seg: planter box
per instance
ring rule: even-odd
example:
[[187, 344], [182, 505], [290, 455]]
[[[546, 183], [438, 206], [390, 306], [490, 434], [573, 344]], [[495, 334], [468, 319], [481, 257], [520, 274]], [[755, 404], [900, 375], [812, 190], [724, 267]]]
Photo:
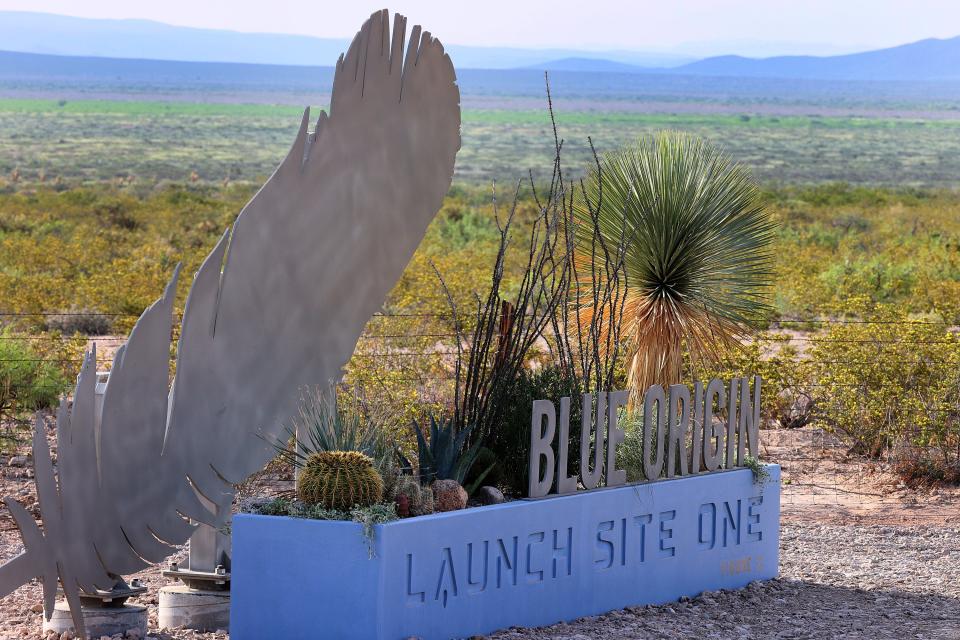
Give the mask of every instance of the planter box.
[[370, 559], [360, 524], [238, 514], [233, 522], [231, 639], [242, 640], [276, 637], [398, 640], [414, 636], [427, 640], [467, 637], [511, 626], [540, 626], [633, 605], [664, 603], [707, 590], [741, 588], [753, 580], [774, 578], [778, 572], [780, 468], [769, 464], [770, 481], [761, 486], [754, 483], [751, 470], [742, 469], [472, 509], [393, 522], [376, 527], [375, 557]]

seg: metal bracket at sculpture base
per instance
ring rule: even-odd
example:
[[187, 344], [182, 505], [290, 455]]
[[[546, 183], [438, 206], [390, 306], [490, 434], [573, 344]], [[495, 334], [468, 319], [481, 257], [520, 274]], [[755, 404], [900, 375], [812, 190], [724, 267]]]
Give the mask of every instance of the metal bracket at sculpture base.
[[[176, 562], [170, 563], [169, 567], [161, 572], [164, 577], [177, 579], [192, 589], [217, 591], [218, 590], [228, 591], [230, 578], [230, 537], [222, 530], [200, 524], [190, 538], [187, 567], [183, 568]], [[230, 508], [213, 503], [202, 496], [197, 496], [205, 507], [222, 519], [228, 526], [230, 521]]]
[[[122, 607], [128, 598], [141, 595], [147, 592], [147, 587], [140, 583], [139, 579], [132, 579], [129, 584], [120, 577], [117, 582], [111, 590], [98, 590], [93, 593], [85, 591], [80, 591], [80, 600], [83, 608], [117, 608]], [[59, 594], [64, 595], [61, 588]]]
[[203, 572], [180, 568], [176, 562], [170, 564], [169, 568], [161, 572], [163, 577], [174, 578], [185, 584], [188, 588], [204, 591], [229, 591], [231, 575], [222, 565], [218, 566], [214, 572]]

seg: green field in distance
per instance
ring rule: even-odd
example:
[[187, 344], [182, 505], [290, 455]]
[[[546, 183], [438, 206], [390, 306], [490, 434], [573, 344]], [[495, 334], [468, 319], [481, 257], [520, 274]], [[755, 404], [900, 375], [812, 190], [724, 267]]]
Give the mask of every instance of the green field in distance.
[[[57, 100], [0, 98], [0, 178], [17, 171], [22, 181], [57, 180], [71, 184], [118, 179], [185, 181], [259, 180], [269, 174], [292, 142], [302, 111], [297, 107], [284, 105], [108, 100]], [[952, 187], [960, 173], [960, 120], [889, 116], [878, 117], [707, 113], [649, 113], [603, 110], [557, 111], [557, 119], [569, 167], [584, 167], [591, 161], [586, 137], [590, 136], [600, 152], [662, 129], [681, 129], [709, 138], [751, 169], [760, 182], [794, 184], [836, 182], [906, 186]], [[537, 176], [548, 172], [552, 156], [552, 131], [547, 110], [467, 109], [463, 113], [463, 146], [457, 161], [456, 180], [468, 184], [519, 179], [532, 169]]]

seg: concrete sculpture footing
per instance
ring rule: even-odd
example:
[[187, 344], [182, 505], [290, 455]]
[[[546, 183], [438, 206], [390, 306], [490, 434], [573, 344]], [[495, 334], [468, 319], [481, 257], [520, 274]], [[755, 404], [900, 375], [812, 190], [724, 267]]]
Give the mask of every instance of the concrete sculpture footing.
[[162, 629], [179, 627], [203, 631], [227, 630], [229, 626], [230, 610], [230, 592], [193, 589], [185, 585], [171, 585], [159, 589], [158, 612], [158, 627]]
[[[123, 605], [115, 607], [82, 607], [81, 612], [88, 637], [96, 638], [118, 634], [125, 634], [131, 630], [139, 630], [141, 638], [145, 638], [147, 634], [148, 615], [146, 607], [138, 605]], [[44, 620], [42, 628], [44, 634], [49, 631], [60, 633], [67, 631], [76, 633], [73, 620], [67, 603], [63, 601], [58, 601], [50, 620]]]

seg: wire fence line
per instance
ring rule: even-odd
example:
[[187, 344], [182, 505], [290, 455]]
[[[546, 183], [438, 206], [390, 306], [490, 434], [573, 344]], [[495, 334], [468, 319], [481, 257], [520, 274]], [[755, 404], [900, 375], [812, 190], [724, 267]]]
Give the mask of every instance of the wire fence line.
[[[772, 325], [793, 324], [853, 324], [902, 325], [922, 325], [955, 326], [953, 322], [925, 319], [887, 320], [875, 320], [855, 318], [844, 318], [812, 317], [810, 318], [776, 318], [768, 320]], [[71, 311], [67, 312], [46, 310], [31, 312], [14, 312], [0, 311], [0, 317], [36, 317], [71, 316], [140, 317], [141, 313], [129, 312]], [[449, 312], [394, 312], [386, 311], [375, 313], [372, 318], [453, 318]]]
[[[78, 339], [84, 340], [86, 345], [93, 343], [100, 343], [110, 345], [120, 345], [126, 342], [127, 336], [88, 336], [76, 334], [72, 336], [53, 336], [41, 334], [19, 333], [21, 334], [0, 336], [0, 340], [28, 342], [53, 340], [65, 343]], [[840, 359], [820, 359], [804, 353], [796, 357], [797, 361], [806, 364], [820, 366], [848, 365], [881, 366], [892, 363], [897, 364], [922, 364], [930, 361], [929, 357], [901, 358], [888, 359], [882, 362], [874, 360]], [[435, 349], [413, 351], [399, 344], [394, 350], [376, 351], [364, 351], [362, 347], [354, 353], [354, 357], [371, 358], [420, 358], [457, 356], [457, 350]], [[897, 346], [952, 344], [957, 345], [957, 341], [938, 341], [884, 340], [837, 339], [823, 340], [799, 339], [791, 338], [773, 342], [786, 344], [795, 341], [820, 342], [834, 344]], [[365, 334], [360, 336], [358, 344], [380, 341], [417, 341], [427, 339], [456, 341], [457, 333], [412, 333], [410, 334]], [[0, 358], [0, 362], [52, 362], [57, 363], [82, 362], [82, 355], [75, 358], [46, 357], [30, 358]], [[98, 361], [111, 361], [113, 357], [97, 358]]]
[[856, 522], [880, 525], [916, 525], [960, 522], [960, 488], [930, 481], [912, 482], [902, 476], [900, 465], [911, 457], [910, 450], [892, 450], [879, 457], [856, 453], [834, 433], [818, 427], [806, 427], [799, 429], [764, 429], [761, 433], [761, 456], [765, 461], [780, 464], [782, 473], [781, 508], [784, 517], [805, 521]]
[[[822, 338], [790, 335], [780, 339], [775, 339], [771, 342], [837, 343], [858, 344], [883, 344], [916, 345], [957, 344], [956, 340], [914, 340], [893, 338], [889, 339], [852, 339]], [[54, 335], [46, 333], [14, 332], [0, 336], [0, 340], [49, 340], [68, 341], [78, 337], [100, 342], [122, 342], [127, 340], [126, 336], [76, 334], [64, 334]], [[445, 333], [414, 333], [392, 334], [364, 334], [360, 336], [360, 340], [389, 339], [407, 339], [424, 338], [455, 339], [458, 334], [451, 332]]]

